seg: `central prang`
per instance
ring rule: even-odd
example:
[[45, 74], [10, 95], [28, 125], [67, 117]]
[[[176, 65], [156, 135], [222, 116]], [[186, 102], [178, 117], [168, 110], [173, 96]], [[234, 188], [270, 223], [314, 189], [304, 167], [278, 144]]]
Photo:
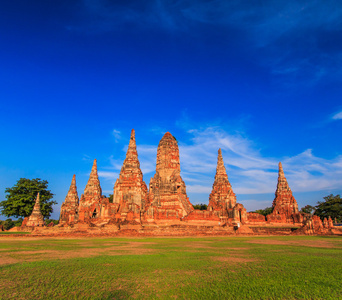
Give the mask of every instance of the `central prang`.
[[184, 217], [194, 210], [194, 209], [187, 196], [185, 184], [180, 175], [180, 169], [179, 148], [176, 140], [168, 131], [163, 137], [158, 145], [157, 156], [156, 172], [153, 178], [150, 179], [148, 204], [146, 212], [144, 216], [146, 221], [163, 220], [178, 220]]

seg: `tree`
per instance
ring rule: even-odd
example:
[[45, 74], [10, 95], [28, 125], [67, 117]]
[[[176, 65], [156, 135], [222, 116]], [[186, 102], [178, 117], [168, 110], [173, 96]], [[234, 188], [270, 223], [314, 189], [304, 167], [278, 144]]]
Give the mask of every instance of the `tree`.
[[262, 215], [266, 216], [272, 213], [273, 209], [272, 207], [267, 207], [264, 209], [255, 210], [254, 213], [258, 213]]
[[15, 221], [14, 222], [14, 226], [19, 226], [19, 228], [22, 224], [23, 220], [23, 218], [19, 218]]
[[46, 225], [50, 225], [48, 224], [53, 223], [54, 225], [58, 225], [59, 221], [60, 220], [50, 219], [46, 219], [45, 222]]
[[113, 203], [113, 194], [109, 194], [109, 203]]
[[4, 230], [8, 230], [16, 226], [21, 226], [21, 225], [23, 221], [23, 220], [24, 219], [20, 218], [14, 221], [10, 218], [5, 221], [0, 221], [0, 226], [3, 225]]
[[193, 205], [194, 209], [203, 210], [207, 210], [207, 205], [202, 203], [201, 204], [197, 204]]
[[8, 220], [4, 221], [2, 225], [3, 225], [5, 230], [8, 230], [14, 227], [15, 225], [13, 221], [11, 220], [13, 219], [6, 219]]
[[331, 194], [322, 198], [326, 201], [319, 201], [316, 207], [315, 215], [319, 216], [322, 220], [329, 217], [330, 216], [334, 221], [335, 217], [337, 222], [341, 222], [342, 220], [342, 199], [339, 194], [335, 196]]
[[300, 211], [302, 213], [313, 214], [314, 210], [315, 212], [315, 207], [310, 205], [305, 205], [307, 206], [302, 207]]
[[17, 218], [18, 217], [25, 217], [29, 216], [32, 212], [36, 197], [38, 192], [40, 192], [40, 200], [41, 212], [44, 217], [50, 217], [53, 210], [52, 206], [58, 202], [51, 200], [54, 197], [50, 190], [48, 190], [48, 182], [39, 178], [33, 179], [20, 178], [16, 184], [11, 188], [5, 188], [6, 200], [0, 202], [0, 213], [8, 217], [12, 216]]

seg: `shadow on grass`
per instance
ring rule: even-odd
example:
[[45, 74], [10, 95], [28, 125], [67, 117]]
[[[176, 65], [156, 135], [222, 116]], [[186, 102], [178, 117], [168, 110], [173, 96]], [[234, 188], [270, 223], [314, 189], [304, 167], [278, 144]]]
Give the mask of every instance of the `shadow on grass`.
[[133, 294], [125, 290], [119, 289], [121, 290], [110, 291], [112, 292], [106, 293], [97, 299], [107, 299], [105, 300], [114, 299], [127, 299], [131, 297], [132, 295]]

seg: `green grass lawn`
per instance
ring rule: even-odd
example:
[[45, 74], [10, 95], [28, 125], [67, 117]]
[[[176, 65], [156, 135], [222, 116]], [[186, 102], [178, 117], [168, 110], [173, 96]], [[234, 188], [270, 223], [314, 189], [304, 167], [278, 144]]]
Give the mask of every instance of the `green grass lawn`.
[[278, 236], [280, 237], [212, 237], [190, 238], [95, 238], [61, 239], [21, 237], [14, 238], [0, 237], [0, 299], [165, 299], [342, 299], [342, 237]]
[[12, 234], [18, 235], [22, 235], [31, 234], [31, 232], [13, 232], [3, 231], [5, 232], [0, 232], [0, 235], [14, 235]]

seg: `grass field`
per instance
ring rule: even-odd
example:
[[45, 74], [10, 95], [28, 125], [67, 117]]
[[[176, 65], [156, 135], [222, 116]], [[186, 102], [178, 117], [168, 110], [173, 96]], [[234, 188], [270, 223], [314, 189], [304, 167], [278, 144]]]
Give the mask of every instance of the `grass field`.
[[0, 236], [3, 235], [14, 235], [12, 234], [19, 235], [24, 235], [31, 234], [31, 232], [14, 232], [6, 231], [4, 232], [0, 232]]
[[155, 299], [159, 298], [166, 299], [342, 299], [342, 237], [278, 236], [280, 237], [212, 237], [190, 238], [95, 238], [63, 239], [20, 237], [14, 238], [4, 237], [0, 238], [0, 299]]

